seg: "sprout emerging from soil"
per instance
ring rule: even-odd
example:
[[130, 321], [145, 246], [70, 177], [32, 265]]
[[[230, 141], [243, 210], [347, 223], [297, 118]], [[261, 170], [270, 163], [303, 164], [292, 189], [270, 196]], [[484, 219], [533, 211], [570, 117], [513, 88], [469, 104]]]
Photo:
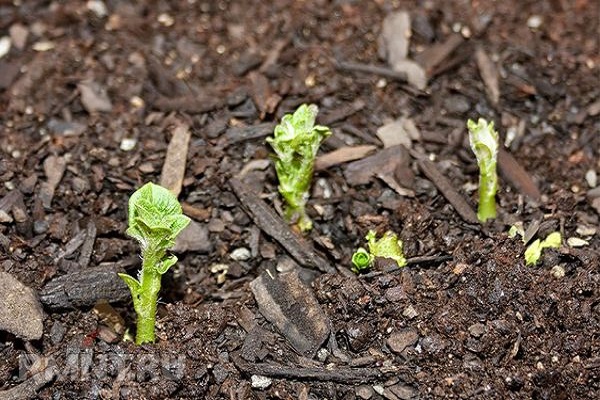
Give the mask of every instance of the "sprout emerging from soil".
[[129, 200], [127, 234], [139, 242], [142, 255], [142, 267], [137, 279], [123, 273], [118, 274], [128, 286], [132, 295], [134, 308], [137, 315], [137, 321], [136, 344], [155, 342], [155, 324], [158, 296], [161, 285], [161, 276], [178, 261], [176, 256], [167, 254], [167, 250], [173, 246], [178, 235], [189, 223], [190, 219], [182, 214], [182, 209], [175, 195], [167, 189], [149, 182], [136, 191]]
[[305, 208], [309, 195], [309, 191], [316, 155], [322, 141], [331, 134], [329, 127], [314, 125], [319, 108], [315, 105], [309, 105], [303, 104], [292, 114], [288, 114], [283, 117], [280, 124], [275, 127], [274, 136], [266, 139], [275, 152], [274, 157], [275, 167], [279, 183], [278, 190], [285, 200], [286, 204], [285, 216], [289, 222], [296, 222], [299, 229], [304, 232], [312, 229], [312, 222], [306, 212]]
[[561, 244], [562, 238], [560, 232], [553, 232], [548, 235], [543, 241], [537, 239], [526, 248], [524, 256], [525, 254], [526, 265], [535, 265], [538, 261], [541, 256], [542, 252], [545, 248], [559, 248]]
[[402, 267], [406, 265], [406, 260], [403, 254], [402, 245], [403, 247], [402, 241], [398, 239], [396, 234], [392, 231], [388, 231], [379, 239], [376, 238], [376, 234], [374, 231], [370, 230], [366, 236], [368, 250], [361, 247], [353, 254], [352, 259], [353, 266], [352, 269], [355, 273], [359, 273], [370, 268], [376, 257], [393, 259], [397, 263], [398, 267]]
[[469, 133], [470, 146], [476, 157], [480, 172], [479, 181], [479, 201], [477, 214], [479, 221], [483, 223], [496, 217], [496, 202], [495, 197], [498, 186], [497, 174], [496, 170], [498, 147], [498, 134], [494, 129], [494, 122], [489, 123], [484, 119], [480, 118], [476, 124], [473, 120], [468, 120], [467, 125]]

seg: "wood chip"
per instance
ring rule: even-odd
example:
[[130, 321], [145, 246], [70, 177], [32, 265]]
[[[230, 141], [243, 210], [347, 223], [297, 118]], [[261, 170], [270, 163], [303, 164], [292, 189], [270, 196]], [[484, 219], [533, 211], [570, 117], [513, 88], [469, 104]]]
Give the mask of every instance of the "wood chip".
[[321, 308], [310, 288], [300, 280], [297, 268], [293, 268], [290, 272], [278, 274], [271, 270], [264, 271], [261, 275], [250, 283], [250, 287], [257, 303], [260, 313], [277, 328], [299, 354], [310, 358], [314, 357], [320, 346], [324, 343], [328, 336], [330, 322]]
[[411, 23], [410, 14], [405, 11], [398, 11], [388, 14], [384, 19], [382, 25], [381, 34], [378, 40], [379, 50], [380, 57], [385, 59], [390, 66], [395, 69], [396, 63], [407, 58], [409, 48], [411, 32]]
[[387, 148], [380, 151], [370, 156], [351, 163], [347, 165], [344, 171], [344, 175], [349, 185], [360, 185], [369, 183], [372, 177], [381, 174], [393, 174], [398, 165], [408, 162], [409, 158], [409, 154], [406, 148], [400, 145]]
[[41, 198], [43, 206], [46, 208], [50, 208], [51, 204], [56, 188], [61, 180], [66, 169], [66, 162], [65, 158], [52, 155], [46, 158], [43, 163], [44, 171], [47, 178], [46, 182], [42, 183], [39, 197]]
[[498, 164], [500, 172], [506, 181], [521, 193], [526, 196], [535, 201], [539, 201], [541, 197], [541, 194], [539, 189], [531, 177], [527, 172], [510, 153], [502, 148], [500, 148], [498, 152]]
[[328, 126], [334, 123], [345, 119], [352, 115], [361, 110], [365, 107], [365, 103], [362, 99], [357, 99], [351, 103], [344, 106], [336, 109], [324, 115], [320, 120], [322, 125]]
[[221, 147], [238, 143], [249, 140], [265, 137], [272, 134], [275, 127], [275, 123], [263, 123], [244, 127], [230, 127], [219, 139], [218, 146]]
[[416, 56], [415, 59], [425, 70], [428, 77], [432, 78], [432, 73], [436, 68], [440, 64], [462, 44], [466, 40], [459, 34], [451, 34], [444, 42], [436, 44], [430, 47]]
[[78, 259], [78, 263], [81, 268], [85, 268], [89, 265], [91, 258], [96, 237], [97, 231], [94, 221], [90, 220], [87, 225], [85, 232], [85, 239], [81, 247], [80, 253]]
[[172, 98], [161, 96], [155, 99], [152, 103], [153, 108], [161, 111], [170, 112], [174, 111], [181, 112], [185, 112], [193, 114], [199, 114], [215, 110], [224, 107], [226, 103], [225, 99], [220, 96], [209, 94], [202, 95], [185, 95]]
[[181, 191], [185, 172], [189, 143], [191, 136], [191, 132], [188, 125], [184, 123], [180, 123], [175, 128], [170, 142], [168, 146], [165, 161], [163, 165], [160, 182], [160, 185], [172, 191], [177, 197]]
[[0, 271], [0, 293], [2, 297], [2, 301], [0, 301], [0, 330], [7, 331], [24, 340], [37, 340], [41, 338], [43, 333], [43, 314], [42, 307], [34, 290], [23, 284], [10, 274]]
[[360, 145], [358, 146], [351, 146], [343, 147], [322, 155], [317, 158], [315, 162], [315, 171], [324, 170], [336, 165], [342, 164], [347, 162], [361, 159], [373, 152], [378, 148], [373, 145]]
[[417, 162], [420, 169], [427, 178], [431, 181], [465, 221], [472, 224], [479, 224], [477, 216], [475, 212], [465, 199], [455, 190], [453, 185], [437, 168], [434, 163], [419, 156], [417, 156], [418, 160]]
[[232, 357], [234, 363], [239, 369], [247, 374], [254, 374], [276, 378], [329, 382], [349, 384], [360, 383], [369, 383], [380, 382], [384, 376], [393, 374], [396, 375], [400, 372], [405, 369], [401, 367], [395, 368], [392, 367], [388, 374], [376, 368], [350, 368], [338, 367], [331, 369], [325, 366], [321, 367], [301, 367], [270, 363], [264, 363], [246, 362], [238, 355], [234, 353]]
[[377, 129], [376, 134], [383, 144], [385, 149], [386, 148], [398, 145], [403, 145], [410, 150], [413, 140], [418, 140], [420, 135], [411, 119], [402, 117]]
[[192, 251], [200, 253], [207, 253], [211, 251], [213, 247], [213, 243], [209, 239], [209, 234], [207, 224], [202, 224], [195, 221], [191, 220], [187, 227], [177, 236], [175, 244], [171, 250], [176, 253], [180, 253], [188, 251]]
[[112, 267], [99, 266], [80, 270], [52, 279], [40, 292], [40, 300], [49, 310], [68, 309], [93, 306], [98, 300], [105, 299], [111, 302], [123, 301], [130, 298], [130, 292], [124, 282], [117, 274], [117, 272], [125, 272], [121, 269]]
[[479, 46], [476, 50], [475, 54], [480, 74], [483, 81], [486, 86], [486, 92], [489, 99], [493, 105], [497, 105], [500, 97], [500, 93], [497, 68], [485, 51]]
[[251, 190], [248, 186], [238, 179], [232, 178], [229, 182], [232, 189], [247, 213], [261, 230], [273, 238], [285, 248], [295, 260], [299, 264], [304, 267], [316, 269], [325, 273], [334, 273], [335, 269], [325, 258], [317, 253], [312, 246], [299, 236], [278, 216], [274, 210], [270, 207]]
[[59, 370], [54, 361], [51, 358], [39, 357], [27, 372], [31, 377], [14, 387], [0, 392], [0, 400], [15, 400], [30, 399], [38, 397], [36, 393], [49, 383], [53, 381], [58, 374]]
[[253, 101], [260, 113], [260, 118], [263, 119], [268, 114], [272, 114], [280, 103], [282, 99], [280, 95], [272, 90], [266, 77], [259, 72], [253, 71], [248, 75], [252, 84], [251, 89], [251, 96]]

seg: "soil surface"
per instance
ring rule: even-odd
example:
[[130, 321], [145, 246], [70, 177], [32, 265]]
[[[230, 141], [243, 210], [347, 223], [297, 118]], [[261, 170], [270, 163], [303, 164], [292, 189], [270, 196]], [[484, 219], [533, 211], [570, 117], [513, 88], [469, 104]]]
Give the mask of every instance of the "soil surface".
[[[599, 3], [595, 1], [316, 1], [45, 1], [0, 2], [0, 38], [11, 47], [0, 58], [0, 266], [39, 295], [44, 309], [42, 338], [26, 342], [13, 332], [0, 331], [0, 399], [36, 398], [47, 399], [440, 399], [600, 399], [600, 189], [600, 94]], [[137, 244], [126, 235], [128, 197], [143, 183], [170, 180], [195, 228], [175, 250], [180, 262], [164, 276], [155, 345], [138, 346], [122, 339], [136, 328], [129, 294], [115, 271], [134, 273], [140, 264]], [[279, 119], [304, 102], [319, 105], [318, 123], [328, 125], [334, 134], [324, 142], [308, 206], [315, 228], [304, 236], [287, 229], [280, 215], [283, 206], [266, 139]], [[498, 162], [501, 173], [497, 219], [482, 225], [476, 222], [478, 169], [468, 144], [466, 119], [481, 117], [494, 121], [506, 147]], [[357, 275], [350, 271], [351, 257], [369, 230], [398, 233], [409, 265], [400, 269], [380, 259], [369, 272]], [[407, 58], [427, 80], [421, 88], [384, 58], [383, 21], [399, 10], [411, 15]], [[559, 249], [546, 249], [537, 265], [525, 266], [523, 240], [508, 237], [509, 226], [521, 221], [529, 242], [559, 230], [564, 241]], [[393, 124], [391, 139], [379, 128]]]

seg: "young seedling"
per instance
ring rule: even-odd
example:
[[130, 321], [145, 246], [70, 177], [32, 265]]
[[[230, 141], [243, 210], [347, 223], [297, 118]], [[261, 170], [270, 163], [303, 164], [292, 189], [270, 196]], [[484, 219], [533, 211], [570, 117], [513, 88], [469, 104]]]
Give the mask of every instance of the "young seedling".
[[476, 157], [480, 172], [479, 181], [479, 201], [477, 214], [479, 221], [483, 223], [496, 217], [496, 202], [495, 197], [498, 186], [498, 182], [496, 169], [498, 146], [498, 134], [494, 129], [494, 122], [489, 123], [484, 119], [480, 118], [477, 123], [469, 119], [467, 125], [469, 132], [469, 139], [471, 148]]
[[543, 250], [547, 248], [559, 248], [561, 244], [562, 238], [560, 232], [552, 232], [542, 241], [539, 239], [537, 239], [527, 247], [524, 254], [526, 262], [526, 265], [534, 265], [538, 262]]
[[285, 217], [290, 222], [295, 222], [302, 232], [309, 231], [312, 227], [312, 222], [306, 212], [305, 207], [309, 196], [309, 192], [315, 159], [321, 142], [331, 134], [330, 129], [324, 126], [315, 125], [315, 121], [318, 111], [318, 106], [302, 104], [293, 114], [288, 114], [283, 117], [280, 124], [275, 127], [273, 137], [268, 137], [267, 141], [275, 152], [274, 157], [275, 167], [279, 183], [278, 190], [286, 202]]
[[[537, 239], [526, 248], [524, 255], [527, 266], [536, 264], [541, 256], [543, 250], [547, 248], [559, 248], [563, 239], [559, 232], [552, 232], [543, 240]], [[512, 238], [520, 236], [525, 244], [527, 244], [525, 237], [525, 232], [521, 223], [512, 225], [507, 235]]]
[[142, 255], [142, 267], [137, 279], [123, 273], [118, 274], [128, 286], [132, 295], [134, 308], [137, 316], [136, 344], [155, 342], [155, 324], [158, 296], [161, 285], [161, 276], [178, 261], [176, 256], [167, 254], [167, 250], [175, 244], [176, 237], [189, 223], [190, 219], [182, 214], [182, 209], [175, 195], [167, 189], [149, 182], [136, 191], [129, 200], [127, 234], [139, 242]]
[[398, 267], [402, 267], [406, 265], [406, 260], [403, 254], [402, 247], [403, 246], [402, 241], [398, 239], [396, 234], [392, 231], [388, 231], [379, 239], [376, 238], [376, 233], [370, 230], [366, 236], [368, 250], [361, 247], [353, 254], [352, 259], [353, 266], [352, 269], [356, 274], [369, 269], [376, 257], [393, 259], [397, 263]]

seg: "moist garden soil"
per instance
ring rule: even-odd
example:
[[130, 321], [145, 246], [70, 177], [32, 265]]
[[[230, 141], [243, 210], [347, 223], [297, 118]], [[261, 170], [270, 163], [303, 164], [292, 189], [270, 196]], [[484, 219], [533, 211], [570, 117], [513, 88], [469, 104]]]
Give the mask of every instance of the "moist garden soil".
[[[0, 59], [0, 199], [14, 201], [0, 224], [2, 269], [40, 293], [62, 276], [88, 276], [79, 296], [96, 300], [60, 308], [44, 302], [43, 337], [30, 343], [0, 331], [0, 398], [82, 399], [355, 399], [465, 398], [474, 399], [600, 399], [600, 247], [596, 173], [600, 173], [600, 108], [599, 3], [595, 1], [282, 1], [31, 1], [0, 2], [0, 35], [12, 38], [10, 51]], [[273, 123], [304, 102], [320, 106], [319, 123], [327, 123], [334, 133], [322, 146], [321, 153], [363, 144], [383, 148], [376, 130], [403, 116], [415, 124], [404, 157], [386, 176], [372, 170], [366, 183], [348, 182], [348, 163], [317, 170], [308, 209], [315, 226], [302, 243], [334, 268], [328, 272], [290, 255], [276, 237], [256, 221], [257, 210], [242, 203], [236, 179], [274, 213], [282, 207], [265, 137], [272, 133]], [[128, 197], [147, 180], [159, 183], [169, 143], [181, 125], [191, 131], [180, 201], [197, 224], [196, 244], [178, 253], [179, 263], [164, 277], [155, 344], [138, 347], [123, 339], [123, 328], [135, 329], [135, 315], [127, 297], [96, 302], [104, 281], [93, 282], [98, 268], [118, 268], [134, 274], [140, 264], [137, 244], [125, 235]], [[275, 270], [292, 259], [332, 332], [315, 354], [299, 354], [282, 332], [261, 314], [250, 283], [268, 269]], [[464, 220], [440, 189], [441, 181], [425, 172], [428, 159], [474, 211], [477, 203], [477, 167], [468, 147], [465, 120], [481, 116], [493, 120], [522, 174], [515, 180], [501, 175], [497, 219], [484, 225]], [[422, 91], [395, 76], [378, 53], [383, 18], [400, 9], [409, 12], [412, 22], [409, 56], [427, 66], [428, 86]], [[398, 232], [410, 264], [400, 270], [379, 259], [372, 271], [359, 276], [350, 272], [350, 258], [369, 230]], [[510, 226], [519, 220], [537, 239], [560, 230], [564, 245], [546, 251], [536, 266], [524, 266], [524, 242], [506, 235]], [[493, 100], [476, 54], [486, 53], [499, 83], [499, 101]], [[45, 367], [52, 376], [33, 381]], [[369, 66], [361, 73], [347, 63]]]

